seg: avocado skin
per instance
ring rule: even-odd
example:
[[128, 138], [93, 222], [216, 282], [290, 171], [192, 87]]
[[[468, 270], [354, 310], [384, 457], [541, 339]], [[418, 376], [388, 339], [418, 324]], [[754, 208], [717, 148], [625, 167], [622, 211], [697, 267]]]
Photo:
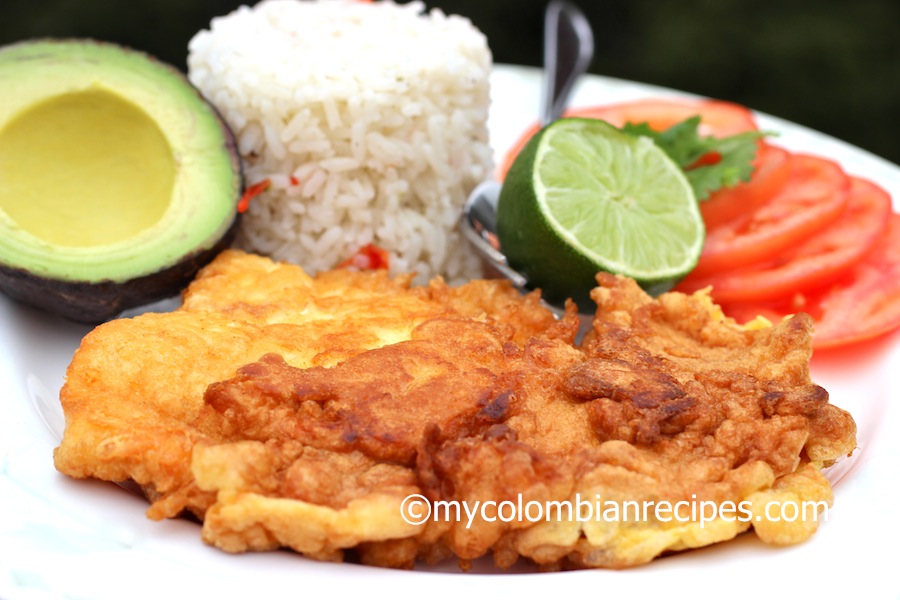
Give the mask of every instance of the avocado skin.
[[199, 270], [232, 244], [239, 227], [240, 215], [238, 215], [223, 238], [210, 248], [192, 253], [176, 264], [160, 271], [124, 282], [102, 281], [94, 283], [66, 281], [44, 278], [27, 271], [0, 264], [0, 291], [13, 299], [58, 315], [73, 321], [92, 325], [96, 325], [114, 318], [124, 310], [178, 295], [193, 279]]
[[[231, 223], [217, 241], [211, 238], [199, 248], [182, 256], [177, 262], [160, 270], [123, 281], [104, 280], [96, 281], [72, 281], [40, 276], [29, 270], [5, 264], [0, 256], [0, 292], [12, 299], [80, 323], [96, 325], [114, 318], [126, 310], [178, 295], [195, 277], [201, 268], [213, 260], [219, 253], [232, 245], [240, 226], [241, 214], [235, 210]], [[206, 106], [214, 116], [223, 138], [223, 146], [231, 162], [231, 186], [234, 191], [234, 204], [236, 208], [244, 186], [243, 166], [233, 133], [217, 107], [207, 100], [186, 78], [177, 68], [138, 50], [96, 39], [58, 38], [42, 38], [14, 43], [3, 48], [44, 43], [73, 43], [117, 48], [124, 52], [141, 54], [158, 67], [168, 71], [183, 81]]]

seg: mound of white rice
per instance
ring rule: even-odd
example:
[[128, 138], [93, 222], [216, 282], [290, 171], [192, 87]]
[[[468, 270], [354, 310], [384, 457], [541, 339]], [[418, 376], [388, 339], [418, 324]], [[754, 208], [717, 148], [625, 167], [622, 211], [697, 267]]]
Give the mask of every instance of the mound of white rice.
[[250, 203], [237, 243], [245, 249], [299, 264], [311, 273], [332, 268], [369, 243], [389, 251], [392, 272], [417, 272], [419, 282], [438, 274], [453, 282], [480, 274], [479, 262], [457, 230], [461, 207], [471, 188], [491, 174], [492, 160], [487, 129], [491, 56], [485, 37], [465, 18], [426, 11], [420, 2], [405, 4], [335, 0], [268, 0], [213, 20], [210, 29], [199, 32], [189, 43], [189, 79], [219, 110], [236, 135], [248, 185], [269, 178], [272, 187]]

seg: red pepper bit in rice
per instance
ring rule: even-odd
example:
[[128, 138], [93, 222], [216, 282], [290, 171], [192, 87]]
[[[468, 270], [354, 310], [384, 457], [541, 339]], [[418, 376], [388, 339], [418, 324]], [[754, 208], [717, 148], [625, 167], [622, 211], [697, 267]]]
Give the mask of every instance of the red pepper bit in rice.
[[271, 181], [267, 178], [246, 188], [244, 193], [238, 203], [237, 208], [238, 213], [244, 213], [249, 207], [251, 200], [265, 191], [271, 186]]
[[367, 244], [361, 248], [352, 256], [338, 265], [338, 268], [343, 268], [356, 271], [385, 269], [389, 269], [389, 255], [387, 251], [373, 244]]

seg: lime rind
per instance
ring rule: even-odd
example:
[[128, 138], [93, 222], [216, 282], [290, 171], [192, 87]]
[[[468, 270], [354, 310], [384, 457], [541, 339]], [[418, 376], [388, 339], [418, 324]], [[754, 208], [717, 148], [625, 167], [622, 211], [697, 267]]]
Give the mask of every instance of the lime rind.
[[541, 136], [535, 154], [532, 183], [539, 209], [554, 233], [602, 270], [626, 275], [643, 282], [656, 282], [683, 277], [697, 264], [705, 237], [704, 225], [694, 193], [682, 170], [649, 138], [627, 134], [602, 121], [573, 118], [556, 121]]

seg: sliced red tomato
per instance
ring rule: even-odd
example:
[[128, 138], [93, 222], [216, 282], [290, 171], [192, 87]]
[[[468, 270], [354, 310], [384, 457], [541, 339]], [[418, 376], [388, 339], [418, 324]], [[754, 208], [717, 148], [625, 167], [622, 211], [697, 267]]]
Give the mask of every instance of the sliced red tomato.
[[707, 229], [714, 229], [739, 216], [754, 210], [774, 196], [787, 182], [790, 172], [789, 152], [782, 148], [761, 143], [754, 164], [754, 170], [750, 180], [728, 188], [723, 188], [711, 193], [707, 199], [699, 204]]
[[[725, 137], [741, 132], [759, 130], [752, 111], [740, 105], [724, 101], [704, 99], [660, 99], [654, 98], [597, 106], [572, 108], [566, 111], [563, 116], [569, 117], [573, 116], [602, 119], [620, 128], [627, 123], [648, 123], [651, 128], [661, 131], [692, 117], [699, 115], [701, 119], [699, 133], [704, 136]], [[502, 181], [515, 158], [535, 133], [540, 130], [540, 124], [533, 124], [517, 141], [506, 154], [498, 170], [498, 179]]]
[[802, 311], [810, 314], [816, 322], [812, 345], [817, 349], [832, 348], [874, 338], [894, 330], [900, 327], [900, 215], [893, 213], [890, 217], [887, 229], [870, 253], [837, 282], [815, 293], [797, 294], [780, 303], [746, 303], [724, 304], [722, 308], [726, 314], [743, 323], [761, 315], [775, 322], [788, 315]]
[[631, 123], [647, 123], [654, 130], [661, 131], [687, 119], [698, 115], [702, 118], [698, 133], [702, 136], [725, 137], [747, 131], [759, 130], [752, 112], [746, 107], [726, 101], [703, 99], [665, 99], [653, 98], [600, 106], [573, 109], [567, 112], [565, 116], [580, 116], [605, 120], [618, 127]]
[[887, 228], [892, 208], [891, 197], [884, 189], [869, 181], [853, 177], [850, 191], [844, 211], [832, 224], [803, 243], [780, 254], [775, 258], [762, 263], [715, 273], [705, 277], [691, 274], [678, 285], [682, 291], [692, 291], [710, 286], [713, 298], [719, 303], [770, 300], [777, 300], [805, 290], [820, 288], [837, 279], [868, 253], [883, 236]]
[[840, 215], [846, 204], [850, 185], [850, 178], [837, 163], [823, 158], [801, 154], [791, 154], [789, 158], [790, 168], [788, 180], [776, 195], [763, 204], [716, 227], [707, 229], [707, 236], [702, 255], [692, 275], [699, 277], [772, 259], [788, 249], [803, 242], [816, 232], [829, 225]]

